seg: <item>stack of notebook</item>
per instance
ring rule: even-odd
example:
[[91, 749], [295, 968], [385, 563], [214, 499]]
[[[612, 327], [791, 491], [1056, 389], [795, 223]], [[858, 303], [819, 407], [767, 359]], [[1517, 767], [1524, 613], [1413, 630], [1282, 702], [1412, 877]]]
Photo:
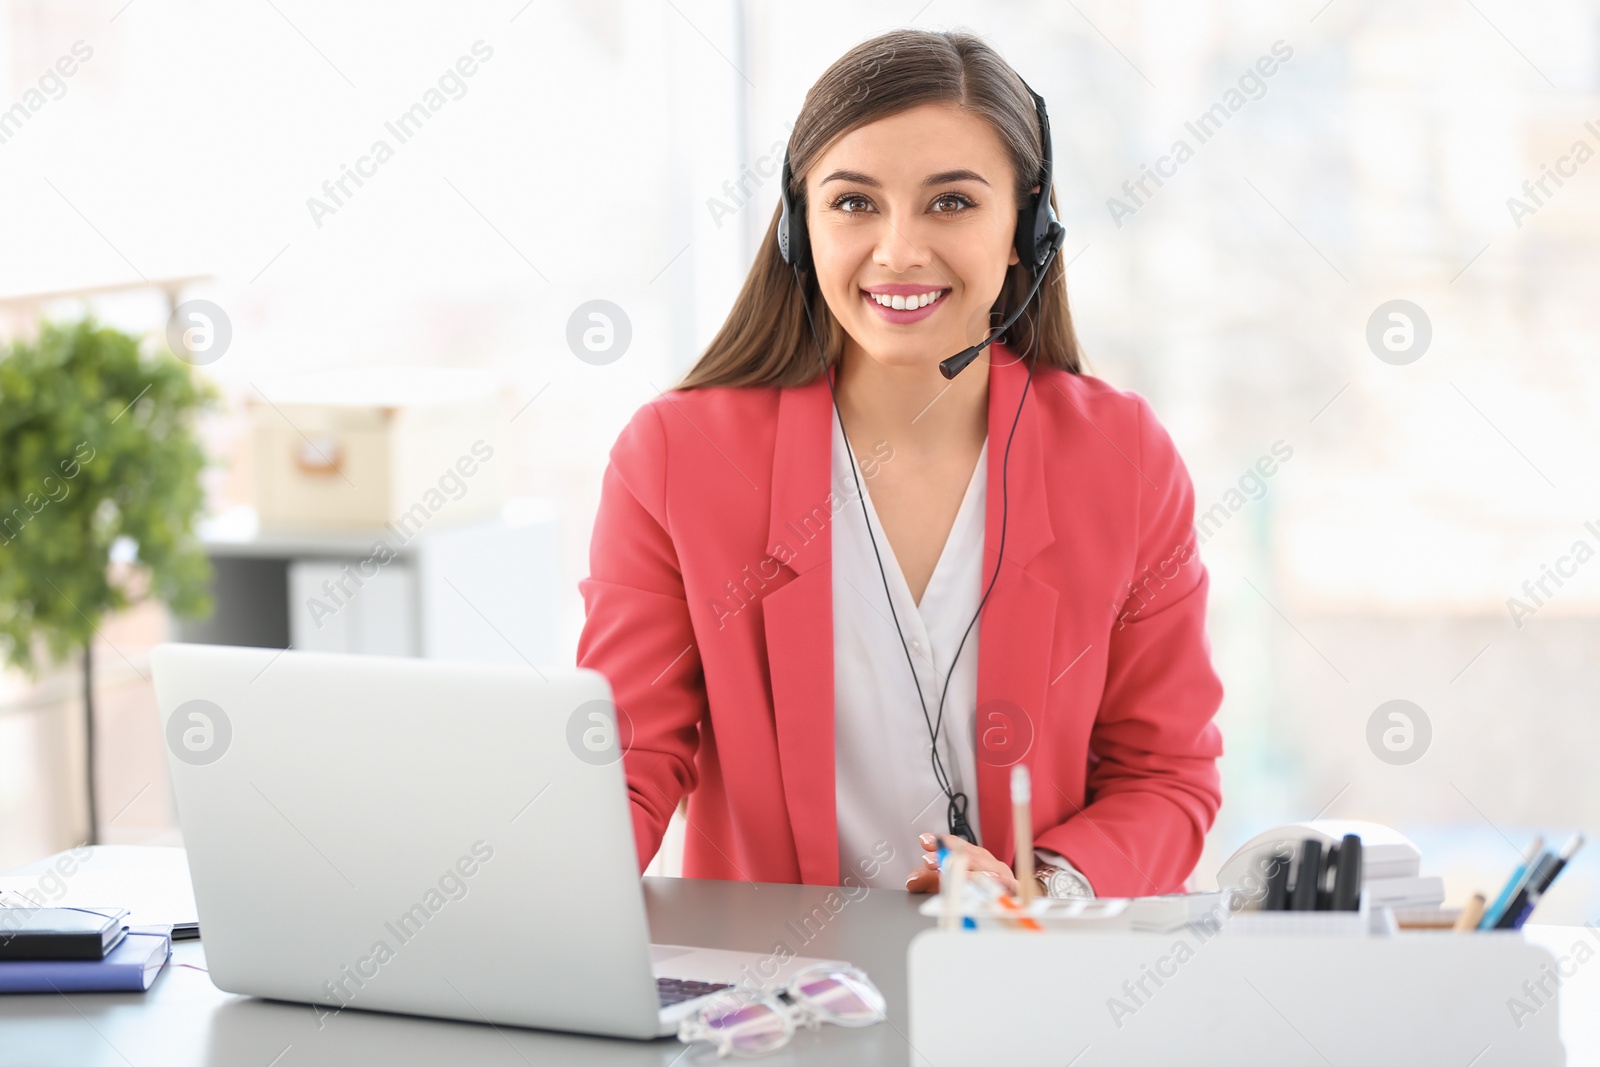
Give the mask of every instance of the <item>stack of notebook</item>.
[[1421, 853], [1407, 841], [1399, 842], [1376, 840], [1369, 846], [1363, 836], [1365, 854], [1362, 886], [1371, 908], [1437, 908], [1443, 903], [1445, 896], [1443, 877], [1421, 875]]
[[0, 907], [0, 993], [119, 991], [145, 991], [170, 956], [171, 927], [130, 927], [123, 924], [126, 912], [112, 909]]
[[1362, 848], [1361, 889], [1369, 908], [1375, 912], [1382, 908], [1436, 908], [1444, 901], [1444, 882], [1439, 876], [1423, 876], [1421, 852], [1411, 840], [1390, 827], [1364, 821], [1323, 819], [1274, 827], [1252, 838], [1224, 863], [1217, 876], [1220, 885], [1243, 889], [1257, 896], [1262, 891], [1274, 855], [1297, 854], [1307, 839], [1318, 841], [1324, 854], [1350, 833], [1360, 838]]

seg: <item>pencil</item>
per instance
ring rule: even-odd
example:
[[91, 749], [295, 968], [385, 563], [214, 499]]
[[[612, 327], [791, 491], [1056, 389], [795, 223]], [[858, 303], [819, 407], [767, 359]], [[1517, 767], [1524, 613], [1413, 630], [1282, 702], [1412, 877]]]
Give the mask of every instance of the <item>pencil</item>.
[[1476, 929], [1483, 916], [1486, 904], [1486, 899], [1482, 893], [1474, 893], [1462, 909], [1453, 929], [1457, 932], [1470, 932]]
[[1031, 826], [1031, 783], [1028, 768], [1021, 763], [1013, 767], [1011, 778], [1011, 795], [1013, 810], [1015, 846], [1015, 874], [1020, 886], [1020, 900], [1024, 908], [1030, 907], [1034, 899], [1036, 887], [1034, 876], [1032, 831]]

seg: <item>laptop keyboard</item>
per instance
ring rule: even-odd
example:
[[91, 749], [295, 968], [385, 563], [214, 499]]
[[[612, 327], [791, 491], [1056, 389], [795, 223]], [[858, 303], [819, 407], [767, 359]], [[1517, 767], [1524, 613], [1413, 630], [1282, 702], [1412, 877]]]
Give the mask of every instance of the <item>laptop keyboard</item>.
[[667, 1007], [730, 987], [730, 983], [705, 982], [665, 977], [656, 978], [659, 999], [662, 1007]]

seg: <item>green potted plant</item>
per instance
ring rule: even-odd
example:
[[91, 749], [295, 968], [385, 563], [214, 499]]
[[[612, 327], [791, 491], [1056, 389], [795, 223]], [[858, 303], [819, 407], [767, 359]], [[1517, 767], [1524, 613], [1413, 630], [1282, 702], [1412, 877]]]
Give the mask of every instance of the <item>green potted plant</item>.
[[[194, 532], [205, 499], [199, 477], [206, 461], [194, 425], [201, 412], [215, 405], [218, 393], [169, 352], [142, 355], [138, 338], [87, 319], [70, 324], [42, 323], [38, 338], [0, 349], [0, 659], [36, 678], [41, 668], [81, 655], [86, 723], [86, 771], [91, 843], [97, 841], [92, 643], [105, 616], [152, 597], [177, 615], [187, 617], [209, 613], [209, 566]], [[113, 543], [132, 544], [134, 560], [126, 566], [111, 566]]]

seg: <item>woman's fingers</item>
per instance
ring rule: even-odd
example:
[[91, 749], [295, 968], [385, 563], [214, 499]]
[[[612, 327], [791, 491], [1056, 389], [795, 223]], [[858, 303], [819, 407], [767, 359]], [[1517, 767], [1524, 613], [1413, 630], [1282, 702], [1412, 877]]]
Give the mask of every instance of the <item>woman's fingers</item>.
[[[1008, 894], [1017, 895], [1020, 891], [1020, 886], [1010, 868], [996, 859], [988, 850], [945, 834], [922, 833], [917, 842], [925, 849], [933, 849], [943, 845], [947, 848], [962, 848], [967, 855], [969, 876], [994, 878]], [[910, 892], [937, 892], [940, 886], [937, 855], [931, 851], [925, 853], [921, 865], [908, 876], [906, 887]]]
[[1010, 868], [998, 860], [986, 849], [973, 845], [964, 845], [968, 858], [969, 875], [994, 877], [1009, 894], [1015, 895], [1020, 891], [1020, 886]]

